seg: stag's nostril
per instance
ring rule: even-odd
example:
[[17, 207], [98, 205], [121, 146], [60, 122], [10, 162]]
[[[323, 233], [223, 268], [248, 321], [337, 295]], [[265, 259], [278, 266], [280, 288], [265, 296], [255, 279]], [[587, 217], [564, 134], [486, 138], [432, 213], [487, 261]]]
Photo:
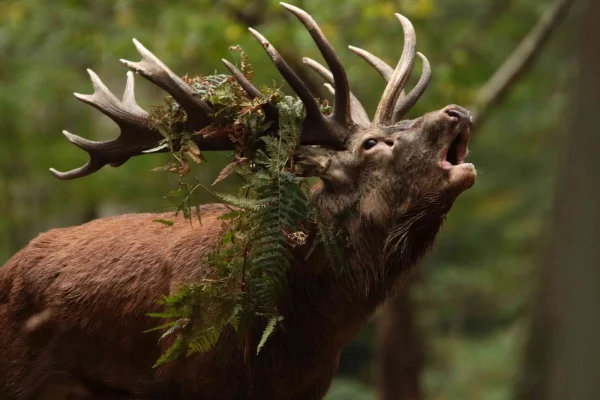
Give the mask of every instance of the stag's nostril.
[[462, 119], [462, 115], [457, 110], [449, 109], [451, 110], [446, 110], [446, 113], [451, 117], [453, 117], [458, 119]]
[[458, 121], [462, 121], [466, 120], [469, 121], [471, 117], [471, 113], [467, 110], [461, 107], [457, 106], [448, 106], [442, 111], [445, 113], [450, 117], [457, 120]]

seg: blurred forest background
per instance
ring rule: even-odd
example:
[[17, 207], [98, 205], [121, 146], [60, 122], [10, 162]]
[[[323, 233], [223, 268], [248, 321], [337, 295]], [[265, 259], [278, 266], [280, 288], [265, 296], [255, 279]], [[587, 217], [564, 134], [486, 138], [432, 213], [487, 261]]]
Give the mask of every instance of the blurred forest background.
[[[177, 176], [149, 171], [167, 159], [165, 155], [135, 158], [119, 169], [107, 168], [87, 178], [66, 182], [57, 181], [48, 171], [49, 166], [63, 171], [83, 165], [87, 157], [59, 134], [64, 129], [95, 140], [114, 137], [119, 131], [108, 118], [72, 97], [71, 92], [92, 93], [85, 68], [92, 68], [116, 94], [124, 88], [126, 69], [118, 59], [139, 59], [131, 40], [135, 37], [181, 76], [225, 72], [221, 58], [239, 62], [239, 56], [227, 49], [239, 43], [250, 57], [259, 85], [282, 80], [246, 27], [255, 27], [283, 53], [321, 97], [327, 97], [319, 78], [302, 66], [301, 56], [322, 59], [304, 27], [272, 0], [51, 0], [0, 0], [0, 265], [40, 232], [118, 213], [164, 211], [166, 192], [177, 185]], [[520, 381], [533, 301], [545, 247], [549, 240], [557, 162], [567, 129], [569, 86], [575, 67], [569, 49], [568, 20], [557, 29], [528, 72], [515, 83], [497, 105], [488, 109], [472, 143], [469, 159], [480, 171], [477, 184], [457, 200], [434, 250], [409, 286], [407, 293], [395, 307], [379, 313], [343, 353], [339, 372], [327, 399], [378, 399], [379, 360], [396, 351], [405, 356], [406, 379], [413, 379], [413, 400], [423, 398], [439, 400], [512, 399]], [[346, 66], [352, 88], [372, 116], [385, 84], [375, 71], [345, 48], [349, 44], [362, 47], [395, 65], [402, 49], [402, 30], [392, 13], [399, 12], [413, 20], [418, 36], [418, 49], [429, 57], [434, 75], [429, 89], [411, 113], [412, 117], [454, 103], [468, 106], [476, 104], [483, 86], [554, 2], [550, 0], [298, 0], [293, 3], [314, 15]], [[194, 172], [209, 185], [229, 158], [223, 154], [212, 154]], [[137, 77], [137, 99], [142, 107], [161, 103], [165, 94]], [[401, 316], [401, 332], [390, 341], [376, 333], [385, 313]], [[233, 183], [224, 182], [216, 190], [231, 190]]]

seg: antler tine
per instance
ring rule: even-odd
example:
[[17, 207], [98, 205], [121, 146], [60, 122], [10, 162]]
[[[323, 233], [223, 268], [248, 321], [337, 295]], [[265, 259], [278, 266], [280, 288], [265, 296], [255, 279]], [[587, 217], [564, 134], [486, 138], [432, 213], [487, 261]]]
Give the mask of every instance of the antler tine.
[[[350, 91], [350, 106], [352, 118], [356, 124], [364, 126], [368, 126], [370, 122], [368, 115], [357, 97]], [[333, 74], [326, 68], [318, 62], [307, 57], [303, 58], [303, 62], [310, 67], [322, 77], [328, 83], [324, 85], [334, 96], [336, 92], [332, 84], [335, 84]]]
[[83, 95], [75, 92], [74, 95], [77, 99], [93, 106], [108, 116], [121, 126], [126, 125], [135, 124], [145, 120], [148, 114], [138, 106], [133, 98], [133, 94], [127, 92], [133, 90], [133, 76], [128, 74], [128, 82], [127, 86], [128, 90], [125, 91], [124, 98], [128, 100], [126, 103], [122, 103], [104, 84], [95, 72], [90, 69], [86, 69], [89, 75], [95, 92], [91, 95]]
[[[357, 47], [348, 45], [349, 49], [369, 63], [384, 79], [387, 83], [394, 73], [394, 69], [385, 62], [378, 57], [367, 51]], [[400, 99], [404, 97], [406, 92], [402, 89], [399, 97]]]
[[402, 55], [396, 67], [392, 76], [388, 82], [376, 111], [372, 122], [372, 126], [389, 125], [392, 123], [395, 105], [405, 84], [412, 71], [413, 66], [416, 53], [416, 35], [412, 23], [405, 17], [399, 14], [395, 14], [402, 26], [404, 31], [404, 46]]
[[134, 76], [133, 72], [129, 71], [126, 73], [127, 78], [126, 85], [123, 96], [122, 100], [122, 104], [126, 106], [127, 108], [131, 109], [135, 109], [141, 114], [147, 115], [146, 111], [141, 108], [137, 103], [135, 99], [135, 83]]
[[196, 94], [193, 88], [178, 76], [153, 54], [134, 38], [133, 42], [142, 58], [141, 62], [133, 62], [123, 59], [119, 60], [129, 68], [138, 73], [170, 94], [183, 108], [186, 112], [187, 116], [187, 129], [193, 131], [197, 131], [210, 124], [209, 116], [213, 111], [211, 107]]
[[[86, 176], [98, 171], [103, 165], [92, 158], [90, 152], [90, 159], [83, 166], [67, 172], [61, 172], [51, 167], [49, 170], [56, 178], [63, 180], [68, 180]], [[62, 133], [69, 141], [78, 147], [89, 152], [86, 148], [91, 142], [76, 135], [74, 135], [65, 130]]]
[[426, 90], [430, 81], [432, 73], [431, 66], [427, 58], [422, 53], [418, 52], [417, 54], [421, 59], [423, 63], [422, 72], [421, 76], [418, 82], [408, 95], [402, 98], [396, 103], [393, 116], [393, 123], [400, 121], [417, 102]]
[[104, 150], [110, 152], [110, 147], [116, 148], [115, 146], [117, 139], [107, 142], [97, 142], [88, 140], [77, 135], [72, 134], [65, 130], [62, 133], [71, 143], [88, 153], [90, 158], [83, 166], [67, 172], [60, 172], [53, 168], [48, 169], [57, 178], [63, 180], [68, 180], [86, 176], [92, 174], [108, 164], [114, 167], [118, 167], [129, 159], [131, 156], [125, 156], [119, 159], [111, 160], [110, 162], [102, 159], [99, 152]]
[[279, 3], [298, 18], [307, 29], [321, 53], [333, 75], [334, 85], [336, 90], [335, 97], [334, 109], [332, 117], [339, 123], [347, 126], [351, 121], [350, 90], [347, 75], [343, 66], [339, 58], [319, 27], [310, 14], [299, 8], [283, 2]]
[[395, 70], [385, 62], [378, 57], [367, 51], [357, 47], [353, 46], [347, 46], [350, 50], [362, 58], [368, 63], [387, 81], [389, 81]]
[[[249, 30], [261, 44], [282, 76], [295, 92], [303, 103], [306, 109], [305, 127], [302, 134], [302, 144], [327, 145], [339, 145], [344, 143], [346, 139], [347, 133], [346, 127], [338, 124], [332, 124], [321, 112], [318, 104], [310, 91], [267, 39], [254, 29], [248, 28]], [[306, 129], [307, 124], [311, 124], [311, 129]]]
[[[253, 99], [264, 96], [244, 75], [240, 70], [226, 59], [222, 59], [222, 61], [232, 74], [236, 80], [252, 100]], [[278, 111], [275, 105], [268, 101], [262, 105], [263, 110], [267, 118], [271, 121], [278, 121]]]
[[323, 86], [328, 90], [330, 94], [335, 95], [335, 90], [331, 84], [329, 83], [324, 83]]
[[304, 84], [301, 80], [289, 66], [274, 47], [270, 43], [267, 39], [254, 29], [248, 28], [249, 30], [261, 44], [271, 59], [275, 66], [284, 78], [300, 98], [306, 107], [307, 117], [318, 117], [322, 115], [318, 105], [311, 92]]
[[95, 164], [91, 159], [87, 162], [81, 167], [71, 170], [67, 172], [61, 172], [53, 168], [49, 168], [49, 171], [57, 178], [61, 180], [69, 180], [87, 176], [99, 170], [104, 165]]

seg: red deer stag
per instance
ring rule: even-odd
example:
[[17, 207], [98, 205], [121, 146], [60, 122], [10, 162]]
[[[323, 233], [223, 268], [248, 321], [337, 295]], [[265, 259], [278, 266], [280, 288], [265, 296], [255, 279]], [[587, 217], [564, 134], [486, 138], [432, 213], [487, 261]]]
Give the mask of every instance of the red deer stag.
[[[440, 226], [458, 195], [473, 185], [477, 174], [472, 164], [464, 163], [471, 130], [470, 112], [454, 104], [412, 120], [402, 119], [424, 92], [431, 74], [427, 58], [417, 52], [414, 28], [404, 16], [396, 15], [404, 31], [404, 51], [395, 69], [364, 50], [350, 47], [388, 81], [372, 121], [351, 91], [343, 65], [311, 16], [299, 8], [281, 3], [308, 29], [330, 70], [310, 59], [303, 60], [326, 80], [335, 100], [332, 114], [324, 115], [312, 94], [275, 49], [260, 33], [250, 29], [283, 77], [303, 103], [307, 112], [301, 138], [303, 164], [322, 181], [313, 189], [313, 200], [323, 215], [342, 218], [351, 244], [344, 273], [337, 278], [319, 245], [309, 254], [303, 245], [295, 249], [298, 257], [289, 272], [287, 289], [278, 301], [285, 327], [276, 331], [259, 354], [245, 360], [244, 351], [224, 332], [213, 350], [152, 367], [167, 345], [159, 341], [160, 332], [143, 333], [158, 324], [146, 314], [157, 307], [157, 299], [201, 275], [209, 275], [208, 265], [197, 265], [225, 228], [217, 218], [227, 211], [222, 205], [203, 205], [202, 227], [177, 222], [172, 228], [152, 221], [172, 215], [134, 214], [101, 219], [75, 227], [52, 230], [37, 237], [0, 269], [0, 391], [1, 399], [40, 398], [67, 398], [69, 389], [76, 398], [129, 399], [215, 399], [306, 400], [323, 398], [335, 373], [341, 348], [353, 337], [396, 286], [403, 273], [415, 266], [432, 246]], [[163, 137], [147, 123], [148, 113], [135, 103], [133, 75], [130, 71], [122, 101], [113, 95], [92, 71], [93, 95], [74, 95], [112, 118], [122, 130], [118, 139], [96, 143], [64, 131], [66, 138], [91, 156], [83, 167], [65, 173], [51, 170], [58, 179], [74, 179], [94, 173], [107, 164], [116, 167], [156, 146]], [[143, 59], [139, 62], [121, 61], [131, 69], [169, 93], [187, 113], [185, 131], [196, 132], [211, 124], [212, 105], [197, 96], [194, 90], [141, 44], [133, 40]], [[203, 151], [234, 149], [227, 137], [195, 135], [191, 137]], [[423, 75], [413, 90], [406, 94], [402, 91], [412, 70], [416, 54], [423, 60]], [[232, 64], [224, 63], [251, 99], [262, 94]], [[264, 114], [276, 124], [277, 109], [272, 103], [263, 104]]]

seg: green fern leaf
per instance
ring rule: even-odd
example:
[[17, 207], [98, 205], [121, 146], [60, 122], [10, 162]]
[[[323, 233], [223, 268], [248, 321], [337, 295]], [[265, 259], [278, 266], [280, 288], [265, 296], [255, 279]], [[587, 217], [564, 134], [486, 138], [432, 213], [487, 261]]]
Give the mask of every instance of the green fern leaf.
[[260, 351], [264, 346], [268, 339], [272, 334], [273, 333], [278, 322], [282, 321], [283, 317], [279, 316], [278, 317], [274, 317], [270, 318], [264, 330], [258, 345], [256, 354], [258, 355]]

